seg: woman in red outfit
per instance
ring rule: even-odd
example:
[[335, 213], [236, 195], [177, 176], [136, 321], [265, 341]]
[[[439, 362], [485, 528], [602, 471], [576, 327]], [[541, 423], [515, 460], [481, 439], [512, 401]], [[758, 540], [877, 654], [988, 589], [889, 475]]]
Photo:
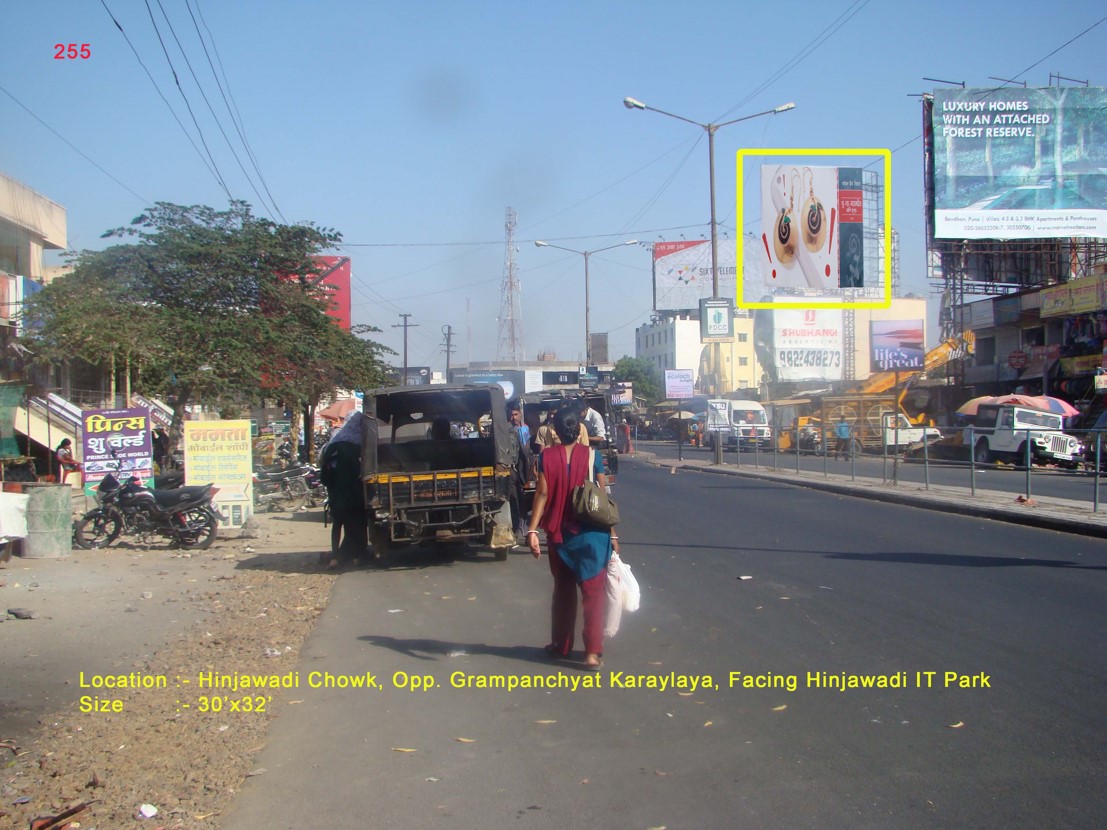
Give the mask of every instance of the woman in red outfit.
[[585, 481], [588, 476], [588, 463], [592, 460], [594, 479], [601, 486], [607, 486], [601, 456], [587, 446], [575, 442], [579, 429], [579, 417], [574, 407], [564, 407], [554, 415], [553, 426], [562, 443], [544, 449], [539, 460], [537, 487], [527, 534], [527, 542], [533, 556], [540, 559], [539, 526], [545, 532], [551, 572], [555, 580], [551, 611], [551, 641], [545, 649], [552, 656], [567, 657], [571, 654], [575, 637], [578, 585], [581, 593], [584, 619], [582, 634], [586, 655], [584, 666], [597, 671], [602, 665], [603, 635], [606, 607], [606, 568], [617, 539], [613, 531], [581, 525], [574, 520], [569, 502], [572, 489]]

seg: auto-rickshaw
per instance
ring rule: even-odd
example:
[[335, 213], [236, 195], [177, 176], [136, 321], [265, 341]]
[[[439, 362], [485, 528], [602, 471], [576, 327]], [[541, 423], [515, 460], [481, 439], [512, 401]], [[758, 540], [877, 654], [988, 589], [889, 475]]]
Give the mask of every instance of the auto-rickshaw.
[[504, 560], [515, 541], [508, 502], [517, 444], [506, 415], [504, 390], [498, 385], [439, 385], [380, 389], [366, 394], [363, 433], [362, 477], [368, 514], [370, 543], [377, 558], [384, 558], [397, 546], [436, 542], [475, 542], [490, 547], [498, 560]]

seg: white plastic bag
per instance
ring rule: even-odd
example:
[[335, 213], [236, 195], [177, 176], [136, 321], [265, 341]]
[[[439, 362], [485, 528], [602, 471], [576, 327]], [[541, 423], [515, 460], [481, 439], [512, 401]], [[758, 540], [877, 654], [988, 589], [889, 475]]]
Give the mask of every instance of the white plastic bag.
[[607, 568], [606, 593], [607, 600], [604, 631], [604, 638], [611, 638], [618, 632], [623, 609], [623, 601], [621, 575], [619, 565], [618, 554], [613, 552]]
[[[633, 574], [629, 565], [618, 558], [618, 568], [620, 572], [620, 583], [623, 611], [634, 612], [639, 609], [640, 601], [640, 589], [636, 579]], [[614, 553], [612, 559], [618, 557]]]

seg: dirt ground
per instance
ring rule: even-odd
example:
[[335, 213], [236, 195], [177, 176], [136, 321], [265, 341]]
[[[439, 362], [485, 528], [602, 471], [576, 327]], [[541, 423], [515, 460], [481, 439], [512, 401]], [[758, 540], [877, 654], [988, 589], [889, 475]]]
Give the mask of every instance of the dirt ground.
[[[217, 828], [220, 814], [247, 776], [265, 773], [253, 765], [254, 754], [263, 746], [270, 719], [297, 705], [293, 694], [282, 689], [244, 690], [200, 688], [206, 674], [280, 675], [294, 670], [302, 643], [328, 601], [335, 575], [316, 564], [330, 540], [319, 508], [305, 511], [259, 515], [254, 532], [224, 531], [209, 550], [189, 553], [158, 546], [146, 549], [118, 545], [106, 551], [76, 551], [61, 559], [33, 560], [14, 558], [0, 568], [0, 827], [28, 828], [36, 817], [52, 817], [83, 804], [90, 805], [71, 818], [81, 828]], [[150, 820], [140, 816], [151, 805], [157, 812]], [[69, 827], [64, 819], [49, 828]]]

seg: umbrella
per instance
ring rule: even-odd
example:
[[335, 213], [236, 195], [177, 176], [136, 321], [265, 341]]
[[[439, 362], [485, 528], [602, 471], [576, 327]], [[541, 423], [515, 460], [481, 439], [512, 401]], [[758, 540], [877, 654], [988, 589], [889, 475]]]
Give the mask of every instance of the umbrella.
[[991, 404], [996, 402], [996, 398], [992, 396], [981, 396], [968, 401], [956, 410], [957, 414], [972, 416], [976, 416], [979, 406], [986, 404]]
[[1035, 409], [1048, 410], [1048, 407], [1040, 397], [1032, 396], [1021, 394], [1010, 394], [995, 397], [992, 402], [996, 404], [1021, 406]]
[[691, 420], [697, 417], [695, 413], [681, 410], [670, 415], [668, 419], [671, 420], [679, 419], [684, 420]]
[[317, 412], [317, 416], [334, 421], [342, 421], [349, 413], [355, 409], [356, 404], [356, 400], [352, 398], [337, 401], [322, 409]]
[[1052, 396], [1040, 395], [1042, 396], [1035, 396], [1034, 400], [1038, 402], [1038, 407], [1063, 416], [1068, 417], [1079, 414], [1079, 410], [1066, 401]]

